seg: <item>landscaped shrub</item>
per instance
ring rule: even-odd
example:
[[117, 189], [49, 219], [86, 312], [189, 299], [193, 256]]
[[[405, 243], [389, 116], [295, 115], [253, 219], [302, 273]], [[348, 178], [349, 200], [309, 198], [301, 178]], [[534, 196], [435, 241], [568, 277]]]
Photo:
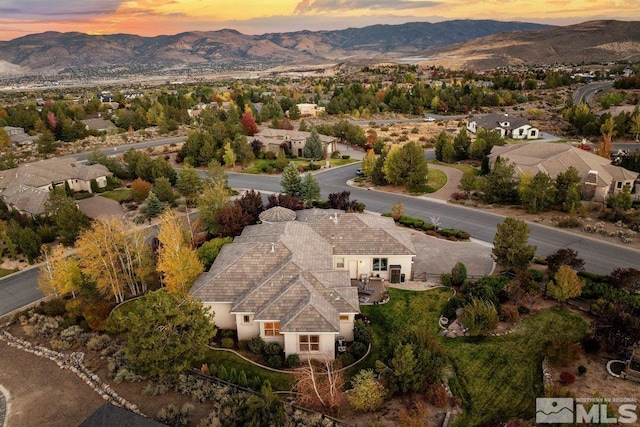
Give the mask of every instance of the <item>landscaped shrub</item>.
[[560, 373], [560, 382], [563, 386], [567, 386], [573, 384], [575, 381], [575, 375], [572, 373], [565, 371], [564, 371]]
[[353, 354], [349, 353], [343, 353], [339, 358], [340, 365], [343, 367], [349, 366], [354, 363], [356, 359]]
[[465, 306], [466, 300], [463, 296], [458, 293], [453, 296], [447, 301], [443, 307], [442, 315], [451, 321], [456, 318], [456, 310]]
[[467, 240], [470, 238], [470, 234], [467, 232], [462, 230], [456, 229], [442, 229], [438, 230], [438, 232], [441, 236], [446, 237], [454, 237], [457, 239], [463, 240]]
[[60, 332], [60, 338], [65, 341], [70, 342], [74, 341], [82, 332], [82, 328], [80, 326], [76, 325], [71, 325], [73, 326], [68, 327]]
[[454, 266], [451, 271], [451, 284], [454, 286], [460, 286], [466, 281], [467, 277], [467, 271], [466, 267], [463, 262], [458, 261]]
[[366, 354], [368, 347], [368, 345], [362, 342], [354, 342], [350, 347], [350, 349], [349, 349], [355, 360], [358, 360]]
[[346, 160], [350, 159], [350, 155], [342, 155], [342, 159]]
[[268, 366], [275, 369], [279, 369], [281, 368], [283, 364], [282, 357], [279, 355], [273, 355], [268, 358], [267, 363]]
[[579, 345], [573, 343], [565, 338], [555, 338], [545, 343], [544, 353], [550, 363], [556, 366], [566, 366], [578, 359], [582, 350]]
[[142, 395], [154, 396], [163, 395], [167, 394], [170, 389], [169, 385], [163, 382], [149, 381], [145, 386], [142, 391]]
[[255, 337], [250, 340], [249, 339], [248, 346], [249, 350], [255, 354], [259, 355], [263, 352], [265, 345], [265, 343], [263, 339], [259, 337]]
[[242, 340], [238, 341], [238, 349], [243, 350], [249, 350], [249, 345], [250, 341], [248, 340]]
[[48, 301], [41, 303], [35, 310], [36, 313], [42, 314], [53, 317], [66, 315], [66, 308], [65, 301], [61, 298], [55, 298]]
[[58, 351], [65, 350], [69, 349], [71, 347], [71, 343], [68, 341], [62, 339], [56, 338], [54, 338], [49, 341], [49, 344], [52, 350]]
[[541, 271], [534, 269], [530, 269], [528, 270], [531, 276], [531, 279], [536, 282], [540, 283], [543, 281], [544, 277], [543, 271], [542, 273]]
[[587, 368], [585, 366], [581, 365], [579, 366], [578, 367], [578, 373], [581, 377], [583, 375], [587, 372]]
[[281, 346], [277, 343], [269, 343], [264, 346], [264, 354], [268, 356], [279, 355], [281, 355], [282, 351], [283, 351]]
[[166, 407], [160, 410], [157, 415], [158, 420], [162, 423], [173, 427], [188, 426], [191, 421], [192, 413], [195, 406], [189, 403], [184, 403], [179, 409], [175, 404], [170, 404]]
[[577, 218], [574, 216], [568, 216], [559, 220], [557, 225], [561, 228], [577, 228], [582, 226], [582, 222]]
[[296, 367], [300, 365], [300, 358], [298, 354], [290, 354], [286, 359], [286, 363], [287, 367], [292, 368]]
[[431, 384], [427, 390], [425, 397], [429, 403], [433, 405], [438, 408], [442, 408], [446, 406], [448, 402], [448, 398], [446, 390], [442, 384]]
[[224, 348], [231, 348], [234, 346], [234, 342], [233, 338], [230, 338], [226, 337], [221, 339], [221, 346]]
[[[421, 226], [422, 230], [427, 231], [433, 231], [436, 229], [436, 225], [432, 223], [428, 223], [426, 222]], [[427, 234], [429, 234], [428, 232]]]
[[356, 319], [354, 323], [354, 341], [366, 344], [370, 343], [372, 339], [372, 329], [369, 323], [364, 320], [365, 319]]

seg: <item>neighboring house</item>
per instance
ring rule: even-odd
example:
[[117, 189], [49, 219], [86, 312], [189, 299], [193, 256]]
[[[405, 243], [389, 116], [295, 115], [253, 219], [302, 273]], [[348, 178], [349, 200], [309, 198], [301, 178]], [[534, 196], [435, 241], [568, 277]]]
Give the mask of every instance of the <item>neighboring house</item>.
[[351, 285], [351, 279], [358, 279], [364, 274], [400, 280], [400, 274], [412, 275], [412, 263], [415, 253], [412, 244], [390, 218], [366, 214], [346, 213], [342, 211], [313, 209], [294, 212], [281, 207], [276, 207], [262, 213], [260, 217], [263, 223], [246, 227], [241, 235], [230, 244], [223, 246], [211, 269], [197, 279], [189, 293], [215, 312], [214, 321], [219, 328], [236, 330], [239, 341], [261, 336], [266, 342], [277, 342], [282, 346], [286, 355], [299, 354], [302, 359], [327, 357], [333, 360], [338, 336], [352, 342], [355, 315], [359, 313], [358, 288]]
[[74, 158], [54, 158], [20, 165], [16, 168], [0, 172], [0, 195], [7, 205], [15, 208], [24, 213], [39, 215], [45, 212], [45, 204], [49, 197], [49, 191], [55, 187], [68, 185], [71, 190], [92, 192], [91, 181], [95, 180], [98, 187], [103, 189], [107, 184], [107, 177], [112, 175], [106, 167], [100, 164], [88, 165], [80, 163]]
[[314, 103], [301, 103], [296, 105], [300, 111], [300, 115], [304, 117], [311, 116], [315, 117], [319, 114], [325, 112], [325, 107], [320, 107]]
[[[303, 131], [266, 128], [253, 136], [253, 140], [259, 140], [263, 145], [263, 151], [277, 154], [280, 149], [280, 145], [284, 142], [286, 142], [292, 154], [299, 157], [303, 157], [303, 150], [307, 139], [312, 133]], [[329, 156], [335, 151], [337, 151], [337, 141], [335, 137], [318, 134], [322, 143], [325, 156]]]
[[540, 135], [539, 129], [530, 125], [528, 119], [521, 117], [511, 117], [507, 114], [503, 113], [497, 113], [481, 116], [476, 116], [472, 117], [468, 120], [466, 128], [476, 135], [479, 129], [483, 129], [487, 131], [492, 130], [496, 130], [502, 138], [523, 139], [538, 139]]
[[604, 202], [609, 194], [619, 192], [627, 185], [632, 188], [639, 174], [611, 164], [610, 160], [568, 144], [556, 143], [550, 143], [538, 141], [514, 145], [494, 146], [489, 156], [490, 167], [494, 165], [498, 156], [515, 165], [516, 174], [528, 173], [532, 176], [539, 172], [543, 172], [555, 179], [557, 175], [564, 172], [571, 166], [575, 168], [583, 179], [583, 199]]
[[117, 128], [114, 123], [109, 120], [105, 119], [101, 117], [96, 117], [98, 118], [94, 118], [82, 120], [82, 122], [85, 126], [87, 130], [90, 130], [100, 132], [107, 132], [118, 129]]
[[31, 144], [39, 138], [39, 135], [31, 136], [25, 133], [24, 129], [19, 127], [6, 126], [3, 128], [8, 135], [9, 135], [11, 143], [17, 146], [26, 145]]

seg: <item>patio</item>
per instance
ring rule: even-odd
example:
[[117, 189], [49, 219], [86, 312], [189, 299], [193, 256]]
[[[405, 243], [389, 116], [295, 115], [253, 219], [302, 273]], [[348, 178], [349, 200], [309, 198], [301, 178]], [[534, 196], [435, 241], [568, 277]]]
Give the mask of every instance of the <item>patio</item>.
[[370, 278], [363, 281], [355, 279], [351, 279], [351, 285], [357, 287], [358, 287], [358, 296], [361, 305], [367, 305], [376, 304], [382, 301], [386, 293], [386, 287], [387, 281], [375, 278]]

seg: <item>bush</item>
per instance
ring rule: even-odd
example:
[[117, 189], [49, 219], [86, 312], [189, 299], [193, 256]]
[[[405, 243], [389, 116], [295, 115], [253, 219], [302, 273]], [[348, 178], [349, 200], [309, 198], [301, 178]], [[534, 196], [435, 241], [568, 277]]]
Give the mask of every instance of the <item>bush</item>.
[[352, 365], [356, 360], [352, 353], [343, 353], [339, 358], [340, 364], [342, 367], [346, 367]]
[[355, 360], [358, 360], [366, 354], [368, 347], [368, 345], [362, 342], [354, 342], [350, 347], [350, 349], [349, 349]]
[[259, 337], [255, 337], [248, 341], [248, 347], [251, 352], [258, 355], [262, 354], [263, 351], [265, 346], [265, 343], [263, 339]]
[[564, 371], [560, 373], [560, 384], [564, 386], [572, 385], [575, 381], [575, 375], [569, 372], [565, 371]]
[[268, 366], [274, 369], [279, 369], [283, 366], [282, 357], [279, 355], [273, 355], [268, 358], [267, 363]]
[[243, 350], [249, 350], [249, 345], [250, 341], [248, 340], [242, 340], [238, 341], [238, 349]]
[[282, 352], [282, 347], [277, 343], [269, 343], [264, 346], [264, 350], [265, 355], [269, 356], [273, 356], [276, 355], [280, 356]]
[[190, 425], [192, 414], [195, 406], [189, 403], [184, 403], [179, 409], [175, 404], [170, 404], [166, 407], [161, 409], [157, 414], [157, 418], [161, 423], [172, 426], [186, 426]]
[[298, 354], [290, 354], [286, 359], [286, 363], [287, 367], [291, 368], [298, 367], [300, 364], [300, 358]]
[[234, 342], [233, 338], [226, 337], [221, 339], [221, 346], [224, 348], [231, 348], [234, 346]]
[[350, 155], [342, 155], [342, 159], [346, 160], [350, 159]]
[[581, 377], [583, 375], [587, 372], [587, 368], [585, 366], [581, 365], [579, 366], [578, 367], [578, 373]]
[[436, 225], [432, 223], [426, 223], [426, 222], [421, 226], [422, 230], [427, 231], [433, 231], [436, 229]]
[[428, 402], [438, 408], [442, 408], [446, 406], [448, 402], [448, 397], [445, 389], [442, 384], [431, 384], [427, 390], [426, 394], [426, 398]]
[[468, 240], [470, 237], [470, 233], [467, 232], [462, 230], [456, 229], [441, 229], [437, 231], [441, 236], [449, 238], [449, 237], [453, 237], [457, 239], [464, 240]]
[[357, 342], [364, 343], [365, 345], [370, 343], [372, 339], [372, 329], [369, 323], [362, 319], [357, 319], [354, 323], [354, 341]]
[[100, 334], [102, 335], [97, 335], [91, 338], [87, 343], [87, 349], [94, 351], [100, 351], [107, 347], [111, 341], [111, 339], [108, 335]]
[[542, 282], [544, 278], [544, 274], [540, 271], [535, 269], [529, 269], [530, 276], [533, 281], [540, 283]]
[[564, 338], [556, 338], [549, 341], [545, 344], [544, 353], [549, 360], [550, 363], [556, 366], [566, 366], [578, 359], [581, 352], [581, 347]]
[[577, 228], [582, 226], [581, 222], [578, 218], [571, 216], [568, 217], [565, 217], [559, 220], [557, 225], [561, 228]]
[[523, 315], [528, 314], [529, 314], [530, 310], [528, 307], [524, 306], [519, 306], [517, 310], [519, 314]]

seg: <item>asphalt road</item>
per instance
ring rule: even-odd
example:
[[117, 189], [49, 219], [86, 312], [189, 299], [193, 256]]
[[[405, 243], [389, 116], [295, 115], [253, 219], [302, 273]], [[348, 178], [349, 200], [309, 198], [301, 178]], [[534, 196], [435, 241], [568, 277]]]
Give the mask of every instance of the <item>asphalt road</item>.
[[40, 299], [45, 295], [38, 289], [37, 284], [38, 268], [32, 268], [15, 274], [10, 275], [0, 279], [0, 315], [4, 315]]
[[[367, 211], [388, 212], [393, 204], [401, 200], [406, 214], [432, 222], [437, 219], [443, 228], [459, 228], [471, 233], [473, 238], [487, 242], [492, 242], [496, 232], [497, 225], [503, 221], [504, 217], [487, 212], [433, 200], [423, 197], [412, 197], [345, 186], [346, 181], [355, 177], [355, 171], [361, 164], [354, 164], [344, 167], [326, 171], [316, 175], [324, 197], [331, 193], [347, 190], [351, 191], [351, 198], [365, 203]], [[640, 263], [640, 252], [623, 246], [608, 243], [565, 232], [561, 230], [536, 224], [530, 224], [531, 230], [529, 243], [537, 246], [537, 256], [549, 255], [559, 248], [570, 248], [576, 250], [585, 261], [585, 269], [595, 273], [606, 274], [617, 267], [630, 268], [637, 268]], [[280, 192], [279, 178], [236, 174], [232, 174], [229, 178], [230, 185], [239, 188], [253, 188], [261, 191]]]
[[596, 82], [590, 83], [575, 90], [572, 96], [573, 102], [575, 106], [581, 102], [589, 103], [594, 95], [599, 92], [610, 88], [614, 85], [612, 81], [600, 81]]

